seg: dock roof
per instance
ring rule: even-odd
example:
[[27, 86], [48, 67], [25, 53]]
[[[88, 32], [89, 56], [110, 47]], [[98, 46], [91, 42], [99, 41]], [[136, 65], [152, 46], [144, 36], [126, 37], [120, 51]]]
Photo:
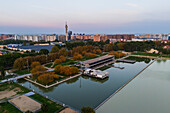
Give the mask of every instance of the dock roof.
[[93, 63], [101, 60], [113, 57], [115, 55], [107, 55], [103, 56], [96, 58], [84, 61], [81, 63], [88, 64]]

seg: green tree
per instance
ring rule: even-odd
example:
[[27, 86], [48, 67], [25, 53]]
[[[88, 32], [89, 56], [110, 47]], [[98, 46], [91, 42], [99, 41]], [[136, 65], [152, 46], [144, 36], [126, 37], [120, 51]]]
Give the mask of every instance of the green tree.
[[26, 41], [24, 41], [23, 44], [23, 46], [26, 46]]
[[5, 72], [4, 67], [2, 67], [0, 68], [1, 70], [1, 74], [2, 80], [5, 76]]
[[39, 53], [42, 54], [48, 55], [49, 51], [46, 49], [41, 49]]
[[59, 51], [59, 48], [57, 46], [53, 46], [50, 52], [51, 53], [55, 53]]
[[42, 113], [43, 112], [45, 113], [48, 112], [48, 105], [43, 103], [41, 106]]
[[96, 112], [92, 109], [94, 108], [88, 107], [82, 107], [81, 109], [81, 113], [94, 113]]

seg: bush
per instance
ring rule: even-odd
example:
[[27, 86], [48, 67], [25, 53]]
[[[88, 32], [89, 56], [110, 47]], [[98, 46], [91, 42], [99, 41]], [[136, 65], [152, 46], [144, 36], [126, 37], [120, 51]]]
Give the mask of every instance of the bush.
[[96, 112], [92, 109], [94, 108], [88, 107], [82, 107], [81, 109], [81, 113], [94, 113]]

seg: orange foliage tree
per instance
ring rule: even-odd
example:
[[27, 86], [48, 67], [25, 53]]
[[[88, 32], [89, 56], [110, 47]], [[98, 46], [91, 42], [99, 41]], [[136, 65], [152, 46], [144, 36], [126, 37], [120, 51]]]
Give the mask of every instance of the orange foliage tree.
[[52, 73], [45, 73], [43, 74], [38, 77], [38, 81], [41, 83], [46, 84], [46, 85], [54, 81], [54, 77], [50, 74]]
[[117, 58], [120, 58], [126, 55], [127, 54], [125, 54], [121, 52], [115, 51], [110, 52], [108, 55], [113, 55]]
[[31, 67], [31, 68], [35, 68], [37, 66], [41, 65], [40, 62], [32, 62]]
[[97, 55], [93, 53], [89, 53], [91, 52], [87, 53], [84, 55], [88, 58], [92, 58], [97, 57]]
[[54, 64], [60, 64], [62, 62], [61, 59], [56, 59], [54, 62]]
[[34, 75], [39, 75], [39, 74], [44, 72], [46, 69], [45, 70], [44, 66], [39, 65], [37, 66], [31, 70], [31, 74]]
[[76, 67], [64, 66], [58, 65], [56, 66], [55, 67], [55, 71], [58, 73], [66, 75], [71, 75], [75, 74], [79, 72], [79, 69]]
[[66, 60], [66, 59], [62, 54], [59, 59], [63, 62], [67, 61]]
[[73, 57], [73, 60], [79, 60], [83, 58], [81, 54], [75, 53]]

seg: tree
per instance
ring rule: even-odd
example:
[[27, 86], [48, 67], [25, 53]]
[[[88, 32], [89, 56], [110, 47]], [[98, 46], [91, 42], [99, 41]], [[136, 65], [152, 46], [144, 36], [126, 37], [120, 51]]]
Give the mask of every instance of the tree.
[[59, 73], [62, 66], [60, 65], [56, 65], [58, 66], [54, 66], [56, 67], [54, 68], [57, 73]]
[[60, 62], [65, 62], [66, 60], [66, 59], [62, 54], [59, 59], [62, 61]]
[[40, 62], [32, 62], [31, 67], [31, 68], [35, 68], [36, 66], [40, 66], [41, 65]]
[[81, 109], [81, 113], [94, 113], [96, 112], [92, 109], [94, 108], [88, 107], [82, 107]]
[[79, 72], [79, 69], [76, 67], [71, 67], [70, 70], [72, 74], [75, 74]]
[[88, 58], [92, 58], [97, 57], [97, 55], [93, 53], [89, 53], [91, 52], [87, 53], [84, 55]]
[[73, 60], [79, 60], [83, 58], [81, 54], [75, 53], [73, 57]]
[[46, 69], [45, 70], [44, 66], [39, 65], [37, 66], [31, 70], [31, 74], [34, 75], [39, 75], [39, 74], [44, 72]]
[[5, 72], [4, 67], [2, 67], [0, 68], [1, 72], [1, 74], [2, 80], [5, 76]]
[[41, 109], [44, 113], [48, 112], [48, 105], [44, 103], [41, 105]]
[[32, 112], [28, 110], [29, 111], [24, 112], [27, 113], [34, 113]]
[[23, 41], [23, 46], [26, 46], [26, 41]]
[[16, 59], [14, 63], [13, 68], [16, 69], [20, 70], [24, 69], [25, 65], [26, 65], [26, 61], [21, 57], [17, 59]]
[[59, 51], [59, 55], [61, 56], [62, 55], [66, 57], [67, 55], [68, 57], [68, 53], [66, 49], [65, 48], [61, 48]]
[[54, 64], [60, 64], [62, 62], [61, 59], [56, 59], [54, 62]]
[[124, 45], [126, 44], [121, 42], [117, 44], [119, 50], [124, 50]]
[[39, 53], [42, 54], [48, 55], [49, 51], [46, 49], [41, 49]]
[[51, 53], [55, 53], [59, 51], [59, 48], [57, 46], [53, 46], [50, 52]]
[[46, 85], [54, 81], [54, 79], [53, 75], [49, 72], [50, 73], [45, 73], [39, 76], [38, 77], [38, 81], [41, 83]]

